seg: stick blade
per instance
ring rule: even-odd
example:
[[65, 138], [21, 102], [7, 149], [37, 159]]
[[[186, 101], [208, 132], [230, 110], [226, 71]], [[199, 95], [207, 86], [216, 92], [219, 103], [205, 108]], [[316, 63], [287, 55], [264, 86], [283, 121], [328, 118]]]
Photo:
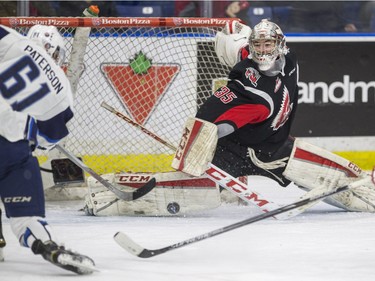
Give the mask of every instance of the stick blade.
[[114, 236], [114, 239], [117, 243], [120, 246], [131, 254], [136, 256], [140, 257], [141, 254], [145, 249], [138, 244], [136, 243], [125, 234], [121, 232], [117, 232]]
[[103, 182], [101, 183], [105, 186], [111, 191], [120, 199], [126, 201], [133, 201], [149, 193], [156, 185], [156, 180], [157, 179], [153, 178], [151, 180], [146, 183], [142, 186], [138, 188], [134, 191], [125, 191], [121, 189], [125, 186], [122, 186], [117, 184], [113, 185], [108, 182]]
[[135, 191], [133, 193], [132, 200], [135, 200], [141, 197], [142, 197], [150, 192], [156, 185], [156, 180], [157, 179], [153, 178], [151, 180], [146, 183], [146, 184], [139, 188]]
[[101, 106], [107, 110], [111, 112], [114, 112], [115, 111], [113, 107], [106, 103], [107, 102], [102, 101]]

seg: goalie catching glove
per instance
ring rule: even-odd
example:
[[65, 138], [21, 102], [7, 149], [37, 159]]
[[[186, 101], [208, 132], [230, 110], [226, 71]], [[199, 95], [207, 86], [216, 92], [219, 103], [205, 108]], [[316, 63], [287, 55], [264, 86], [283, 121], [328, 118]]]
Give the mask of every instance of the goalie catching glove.
[[[215, 37], [215, 51], [221, 63], [230, 67], [232, 67], [249, 54], [245, 48], [248, 46], [248, 41], [251, 34], [251, 28], [237, 21], [234, 21], [226, 24], [222, 31], [218, 32]], [[243, 52], [247, 54], [242, 55]]]

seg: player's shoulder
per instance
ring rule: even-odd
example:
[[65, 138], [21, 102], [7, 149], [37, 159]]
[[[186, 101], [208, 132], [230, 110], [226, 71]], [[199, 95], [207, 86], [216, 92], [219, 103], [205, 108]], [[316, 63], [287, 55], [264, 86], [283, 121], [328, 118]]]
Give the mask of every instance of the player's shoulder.
[[15, 30], [6, 26], [2, 25], [0, 25], [0, 46], [6, 45], [10, 45], [20, 40], [25, 40], [25, 36], [24, 36]]
[[291, 51], [289, 52], [287, 52], [289, 53], [285, 55], [286, 63], [289, 64], [296, 65], [297, 63], [297, 56], [295, 52]]
[[[293, 77], [296, 77], [296, 74], [298, 77], [298, 63], [296, 54], [292, 52], [290, 52], [286, 55], [285, 56], [285, 61], [284, 72], [287, 73], [291, 74], [294, 73]], [[287, 75], [290, 76], [292, 75]]]
[[10, 34], [12, 34], [16, 36], [23, 37], [22, 35], [15, 30], [11, 28], [4, 25], [1, 25], [0, 23], [0, 38], [2, 38]]
[[252, 61], [254, 60], [248, 59], [250, 58], [246, 58], [242, 60], [236, 64], [233, 68], [234, 69], [245, 69], [250, 65], [255, 62]]
[[247, 68], [251, 67], [255, 68], [257, 66], [255, 66], [253, 61], [247, 58], [246, 58], [237, 63], [232, 69], [229, 75], [229, 79], [239, 79], [241, 78], [243, 73], [245, 73]]
[[3, 25], [0, 25], [0, 60], [2, 59], [8, 50], [14, 46], [15, 46], [20, 42], [25, 41], [25, 37], [16, 31], [10, 28]]

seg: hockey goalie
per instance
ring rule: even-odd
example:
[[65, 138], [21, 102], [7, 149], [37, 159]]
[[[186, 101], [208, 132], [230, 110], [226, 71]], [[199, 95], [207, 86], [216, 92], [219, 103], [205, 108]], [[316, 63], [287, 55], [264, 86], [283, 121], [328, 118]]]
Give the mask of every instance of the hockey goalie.
[[349, 211], [375, 212], [375, 189], [369, 174], [363, 171], [355, 164], [330, 152], [290, 136], [290, 132], [298, 104], [298, 76], [299, 72], [297, 59], [287, 46], [285, 37], [280, 27], [265, 18], [252, 29], [237, 22], [226, 26], [215, 38], [215, 50], [221, 62], [233, 68], [229, 75], [227, 85], [220, 88], [200, 107], [195, 117], [187, 120], [178, 149], [173, 160], [172, 168], [198, 177], [205, 173], [208, 163], [212, 163], [235, 177], [251, 175], [259, 175], [271, 178], [285, 188], [292, 182], [309, 193], [329, 191], [364, 178], [369, 178], [368, 183], [355, 189], [334, 195], [325, 200], [328, 203]]
[[[290, 131], [298, 105], [298, 64], [295, 56], [286, 45], [286, 39], [280, 27], [267, 20], [263, 20], [252, 29], [234, 20], [231, 25], [226, 25], [222, 32], [218, 32], [215, 38], [215, 50], [221, 63], [232, 67], [227, 85], [220, 88], [200, 107], [195, 117], [187, 120], [181, 139], [173, 160], [172, 165], [176, 172], [156, 174], [157, 187], [149, 194], [133, 202], [122, 202], [100, 187], [95, 181], [89, 181], [90, 192], [86, 199], [85, 213], [95, 215], [181, 215], [218, 207], [221, 202], [219, 188], [204, 176], [209, 161], [236, 178], [243, 176], [260, 175], [273, 179], [285, 188], [292, 182], [302, 189], [307, 191], [306, 196], [332, 190], [350, 183], [371, 176], [353, 163], [330, 152], [290, 136]], [[334, 195], [324, 201], [337, 207], [350, 211], [375, 212], [375, 191], [370, 179], [367, 184], [350, 191]], [[109, 175], [108, 180], [118, 184], [139, 184], [138, 180], [152, 175], [130, 174]]]

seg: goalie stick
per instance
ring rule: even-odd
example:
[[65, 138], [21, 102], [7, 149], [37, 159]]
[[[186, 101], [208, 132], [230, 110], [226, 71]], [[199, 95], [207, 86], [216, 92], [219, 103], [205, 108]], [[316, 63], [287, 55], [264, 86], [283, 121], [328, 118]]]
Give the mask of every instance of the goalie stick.
[[[86, 49], [91, 31], [91, 27], [77, 27], [75, 31], [74, 38], [73, 42], [66, 74], [67, 77], [70, 82], [73, 94], [76, 95], [79, 79], [82, 74], [84, 70], [84, 56], [86, 52]], [[99, 12], [98, 7], [92, 5], [83, 11], [83, 17], [98, 17]]]
[[56, 143], [55, 148], [69, 158], [69, 159], [83, 170], [89, 174], [108, 189], [112, 192], [120, 199], [127, 201], [132, 201], [137, 199], [145, 195], [151, 191], [155, 187], [156, 183], [155, 177], [141, 187], [137, 188], [137, 190], [133, 192], [128, 192], [121, 190], [121, 187], [117, 187], [113, 185], [99, 175], [86, 165], [84, 163], [63, 147]]
[[[265, 212], [269, 212], [269, 211], [280, 207], [280, 206], [264, 198], [260, 194], [250, 190], [248, 186], [211, 163], [208, 163], [208, 168], [205, 172], [206, 176], [213, 181], [236, 195], [236, 196], [249, 203], [255, 205]], [[160, 137], [134, 121], [128, 117], [104, 102], [100, 105], [120, 118], [134, 126], [151, 137], [175, 151], [177, 148]], [[287, 219], [299, 215], [319, 202], [321, 200], [315, 200], [309, 204], [305, 204], [299, 208], [296, 208], [288, 212], [284, 212], [275, 216], [276, 219]], [[312, 197], [316, 196], [322, 190], [316, 189], [312, 189], [305, 194], [301, 199]]]
[[[267, 199], [263, 196], [256, 192], [250, 190], [248, 186], [232, 176], [228, 173], [222, 170], [213, 164], [209, 162], [208, 167], [205, 173], [209, 179], [213, 181], [236, 195], [236, 196], [249, 203], [255, 205], [265, 212], [269, 212], [274, 209], [281, 207]], [[103, 101], [100, 105], [104, 108], [130, 124], [134, 126], [151, 137], [176, 152], [176, 147], [131, 119]], [[285, 213], [274, 218], [283, 219], [290, 218], [304, 212], [306, 208], [304, 209], [297, 209], [293, 212]]]
[[370, 181], [368, 177], [354, 182], [348, 185], [340, 187], [334, 190], [324, 193], [292, 203], [266, 213], [261, 214], [238, 222], [194, 237], [162, 248], [152, 250], [144, 248], [135, 242], [122, 232], [118, 232], [114, 235], [114, 239], [120, 246], [133, 255], [143, 258], [148, 258], [168, 252], [172, 250], [180, 248], [196, 242], [204, 240], [250, 224], [293, 210], [310, 203], [321, 200], [332, 195], [358, 187]]
[[[265, 198], [258, 193], [250, 190], [248, 186], [211, 163], [208, 163], [208, 168], [205, 173], [208, 178], [236, 195], [236, 196], [249, 203], [255, 205], [265, 212], [269, 212], [269, 211], [280, 207], [280, 206]], [[125, 121], [139, 129], [151, 137], [175, 151], [177, 148], [157, 135], [147, 129], [112, 107], [103, 101], [101, 106]], [[274, 217], [277, 219], [287, 219], [298, 215], [319, 202], [318, 200], [287, 213], [283, 213]], [[315, 196], [317, 191], [311, 189], [304, 197]]]
[[166, 146], [170, 148], [171, 150], [176, 151], [177, 148], [173, 145], [169, 143], [160, 137], [155, 134], [125, 115], [120, 112], [111, 106], [104, 102], [102, 102], [101, 105], [104, 108], [117, 116], [130, 124], [135, 127], [139, 129], [143, 132], [156, 140]]

